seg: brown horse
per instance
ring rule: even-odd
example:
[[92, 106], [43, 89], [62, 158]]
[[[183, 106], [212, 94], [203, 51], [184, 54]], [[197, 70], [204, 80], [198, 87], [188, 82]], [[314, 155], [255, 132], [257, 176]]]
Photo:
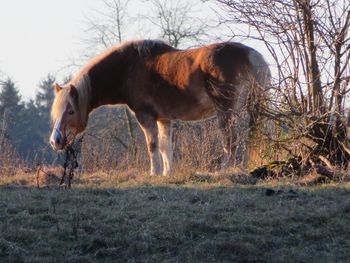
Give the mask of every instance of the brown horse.
[[226, 163], [245, 166], [247, 162], [246, 146], [250, 125], [255, 108], [250, 106], [253, 100], [257, 102], [257, 95], [262, 93], [269, 83], [270, 75], [269, 67], [261, 55], [255, 50], [242, 44], [229, 42], [214, 44], [194, 49], [178, 50], [160, 41], [144, 40], [127, 42], [112, 48], [94, 59], [81, 70], [79, 74], [64, 87], [55, 86], [56, 95], [52, 107], [51, 115], [54, 126], [50, 139], [50, 143], [55, 150], [60, 150], [74, 141], [75, 136], [86, 128], [89, 113], [94, 109], [102, 105], [111, 104], [126, 104], [134, 113], [145, 135], [151, 163], [151, 174], [169, 174], [172, 169], [173, 156], [172, 149], [172, 134], [171, 121], [176, 119], [188, 121], [202, 119], [217, 114], [220, 128], [224, 136], [224, 150]]

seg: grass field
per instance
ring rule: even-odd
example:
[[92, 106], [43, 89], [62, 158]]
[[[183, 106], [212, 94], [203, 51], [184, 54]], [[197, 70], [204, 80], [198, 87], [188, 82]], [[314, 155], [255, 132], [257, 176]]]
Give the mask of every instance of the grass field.
[[130, 172], [127, 176], [98, 174], [82, 175], [74, 180], [72, 189], [59, 188], [55, 180], [46, 183], [40, 182], [43, 188], [37, 189], [34, 174], [0, 178], [0, 262], [180, 262], [350, 262], [350, 184], [345, 182], [340, 184], [324, 184], [313, 186], [300, 186], [292, 180], [288, 181], [255, 181], [248, 178], [225, 176], [216, 177], [183, 175], [168, 177], [149, 177]]

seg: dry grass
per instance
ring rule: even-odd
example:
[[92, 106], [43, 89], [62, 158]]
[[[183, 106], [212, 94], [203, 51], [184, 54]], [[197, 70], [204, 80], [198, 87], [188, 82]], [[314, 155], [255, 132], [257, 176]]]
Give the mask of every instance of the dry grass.
[[[1, 154], [3, 158], [0, 177], [0, 262], [200, 262], [350, 262], [350, 233], [347, 228], [350, 217], [350, 184], [345, 173], [339, 173], [337, 183], [321, 180], [314, 174], [301, 178], [296, 177], [256, 179], [243, 171], [235, 170], [212, 174], [207, 171], [217, 168], [221, 149], [220, 136], [217, 132], [215, 121], [208, 121], [204, 127], [179, 124], [174, 133], [175, 165], [178, 173], [167, 177], [147, 175], [149, 163], [142, 136], [137, 138], [137, 153], [133, 154], [120, 146], [114, 134], [89, 137], [82, 146], [80, 162], [85, 173], [76, 173], [71, 190], [59, 186], [61, 175], [59, 168], [44, 167], [37, 178], [35, 170], [24, 172], [9, 154]], [[273, 159], [276, 152], [260, 142], [252, 153], [256, 164]]]
[[35, 174], [21, 174], [10, 177], [0, 177], [0, 262], [350, 262], [350, 233], [347, 228], [350, 217], [350, 184], [323, 184], [311, 187], [299, 187], [295, 181], [259, 181], [253, 180], [243, 173], [231, 172], [216, 174], [183, 173], [168, 177], [153, 177], [131, 170], [124, 174], [100, 173], [77, 175], [70, 190], [57, 187], [58, 183], [54, 180], [42, 180], [42, 188], [36, 189]]

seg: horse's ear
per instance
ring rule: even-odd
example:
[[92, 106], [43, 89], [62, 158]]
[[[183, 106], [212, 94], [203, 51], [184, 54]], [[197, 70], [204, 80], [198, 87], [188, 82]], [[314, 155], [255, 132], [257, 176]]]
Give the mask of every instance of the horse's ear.
[[74, 85], [70, 84], [69, 88], [69, 92], [71, 97], [76, 100], [78, 99], [78, 92]]
[[56, 83], [54, 86], [54, 88], [55, 94], [56, 94], [63, 89], [62, 88], [59, 84]]

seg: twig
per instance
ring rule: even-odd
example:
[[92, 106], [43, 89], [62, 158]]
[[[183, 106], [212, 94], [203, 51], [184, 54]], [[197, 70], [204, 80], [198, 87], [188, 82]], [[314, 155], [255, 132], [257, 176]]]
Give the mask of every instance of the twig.
[[339, 141], [338, 140], [339, 143], [343, 148], [346, 153], [350, 155], [350, 150], [343, 142]]
[[333, 165], [331, 163], [326, 157], [319, 155], [319, 159], [324, 162], [329, 169], [333, 171], [334, 169]]
[[[66, 175], [68, 175], [68, 188], [71, 188], [71, 181], [74, 176], [74, 169], [78, 167], [77, 156], [74, 149], [71, 145], [68, 145], [65, 149], [65, 154], [66, 156], [65, 161], [63, 165], [64, 170], [63, 175], [61, 179], [60, 185], [62, 185], [64, 183]], [[68, 169], [68, 174], [67, 172]]]
[[[63, 165], [64, 170], [63, 173], [60, 184], [61, 185], [65, 182], [65, 178], [68, 174], [68, 188], [71, 188], [71, 180], [73, 179], [74, 175], [74, 171], [78, 166], [77, 156], [78, 152], [76, 149], [74, 149], [73, 145], [67, 145], [65, 148], [65, 161]], [[81, 144], [84, 136], [83, 134], [76, 142], [76, 144]], [[67, 171], [68, 169], [68, 173]]]
[[36, 178], [37, 188], [40, 188], [39, 181], [40, 170], [41, 172], [42, 170], [42, 164], [39, 164], [39, 165], [36, 172]]
[[333, 180], [334, 178], [334, 172], [330, 170], [324, 166], [317, 164], [313, 166], [315, 167], [314, 168], [317, 173], [321, 175], [325, 176], [330, 179]]

